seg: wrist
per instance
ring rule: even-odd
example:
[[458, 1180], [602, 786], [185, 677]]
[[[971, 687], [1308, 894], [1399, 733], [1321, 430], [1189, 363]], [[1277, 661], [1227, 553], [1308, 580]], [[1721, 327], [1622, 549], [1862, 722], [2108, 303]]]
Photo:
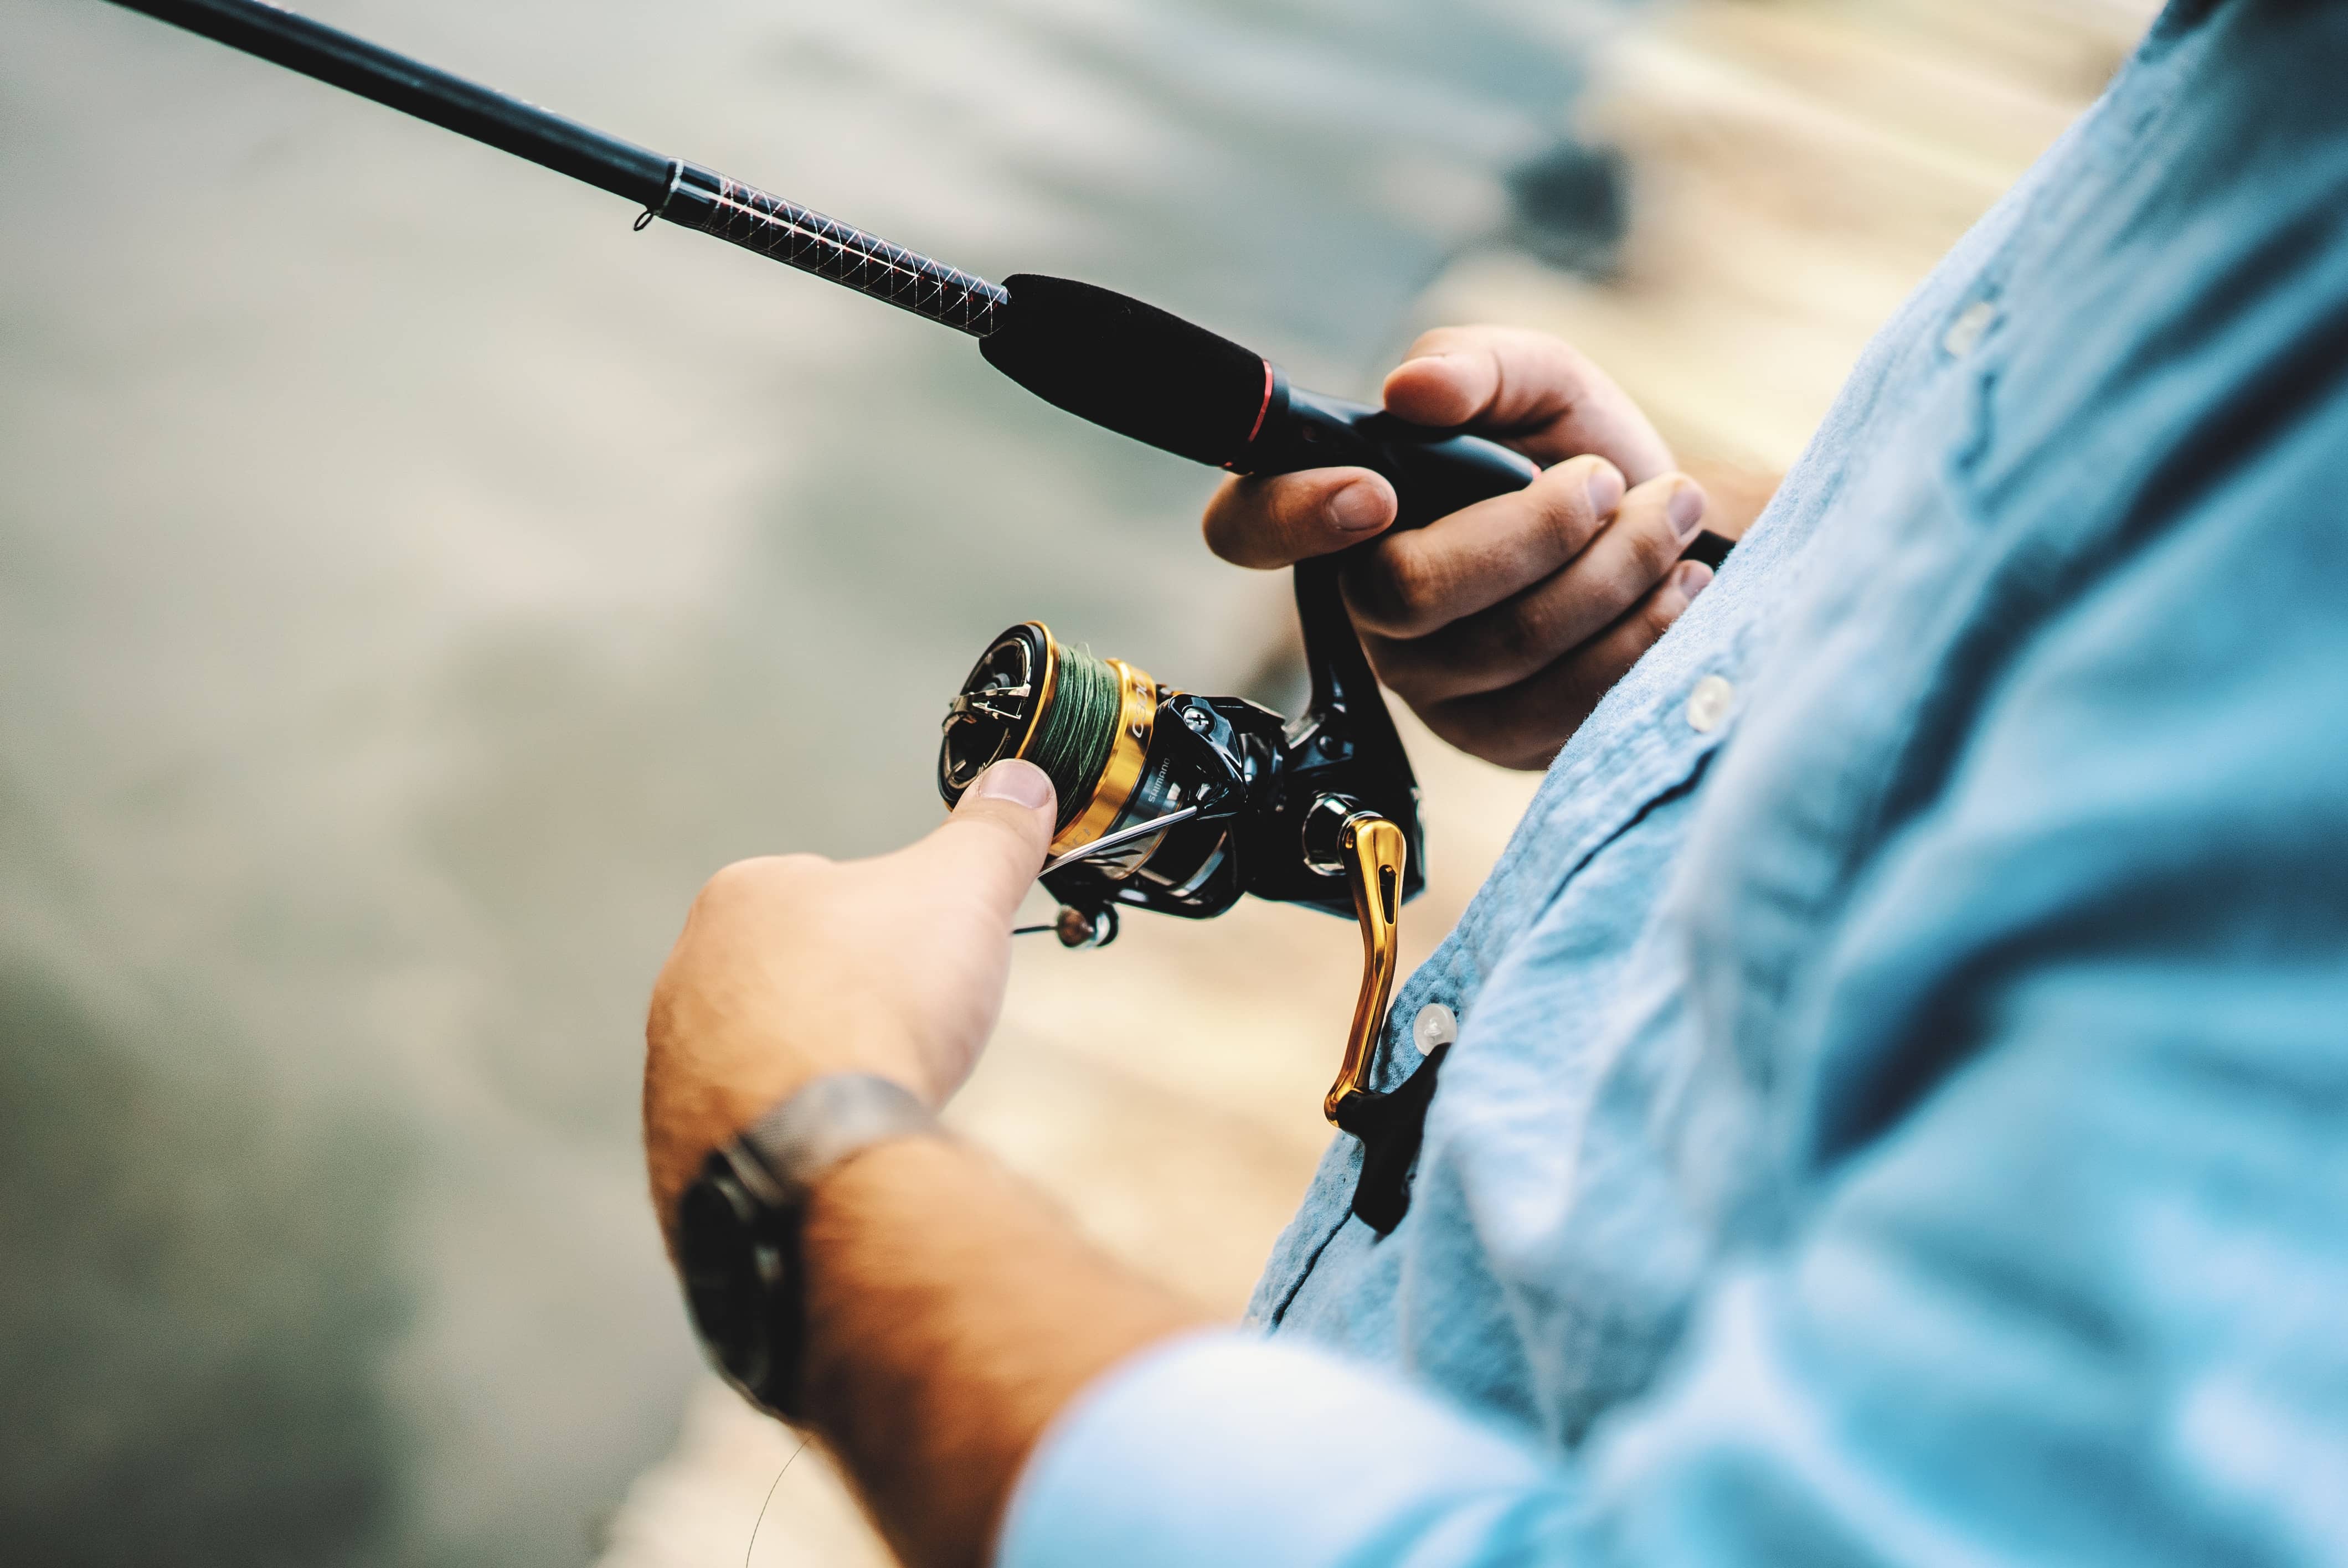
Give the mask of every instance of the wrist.
[[674, 1243], [694, 1327], [721, 1374], [747, 1399], [789, 1420], [802, 1419], [800, 1393], [806, 1317], [806, 1278], [802, 1237], [808, 1204], [816, 1185], [872, 1147], [888, 1143], [943, 1138], [943, 1131], [920, 1098], [896, 1081], [865, 1072], [835, 1072], [812, 1078], [710, 1155], [678, 1203]]

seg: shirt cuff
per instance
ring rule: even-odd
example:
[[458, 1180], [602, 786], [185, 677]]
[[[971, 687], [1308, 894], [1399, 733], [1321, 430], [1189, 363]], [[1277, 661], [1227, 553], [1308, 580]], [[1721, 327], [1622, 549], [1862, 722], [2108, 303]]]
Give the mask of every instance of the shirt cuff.
[[1187, 1336], [1144, 1352], [1097, 1378], [1048, 1429], [1023, 1471], [999, 1541], [998, 1568], [1220, 1568], [1244, 1562], [1306, 1567], [1366, 1562], [1421, 1568], [1506, 1560], [1538, 1541], [1554, 1552], [1562, 1544], [1571, 1498], [1565, 1473], [1529, 1447], [1385, 1375], [1318, 1349], [1229, 1330]]

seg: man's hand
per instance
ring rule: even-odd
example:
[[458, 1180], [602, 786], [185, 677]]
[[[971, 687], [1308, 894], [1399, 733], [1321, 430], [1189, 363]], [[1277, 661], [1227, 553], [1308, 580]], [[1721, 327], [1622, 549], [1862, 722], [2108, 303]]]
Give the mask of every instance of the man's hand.
[[[1052, 1210], [980, 1151], [955, 1139], [912, 1138], [877, 1144], [827, 1172], [810, 1194], [799, 1236], [806, 1290], [802, 1389], [811, 1424], [852, 1480], [900, 1558], [918, 1568], [976, 1568], [987, 1559], [1019, 1470], [1047, 1424], [1086, 1384], [1142, 1348], [1198, 1325], [1200, 1314], [1097, 1254]], [[987, 770], [945, 825], [903, 851], [852, 864], [799, 856], [743, 862], [718, 873], [702, 891], [655, 988], [648, 1022], [644, 1106], [647, 1156], [657, 1214], [672, 1233], [676, 1199], [707, 1155], [811, 1078], [838, 1070], [880, 1073], [938, 1105], [973, 1069], [1001, 1009], [1014, 909], [1044, 863], [1055, 815], [1050, 781], [1033, 764], [1012, 760]]]
[[1705, 520], [1707, 499], [1630, 397], [1578, 352], [1547, 334], [1492, 327], [1443, 329], [1422, 336], [1384, 384], [1385, 407], [1416, 425], [1474, 429], [1550, 466], [1526, 490], [1474, 505], [1421, 529], [1381, 536], [1396, 514], [1388, 481], [1363, 468], [1341, 468], [1228, 480], [1209, 505], [1203, 525], [1211, 549], [1236, 564], [1270, 569], [1375, 539], [1352, 564], [1344, 581], [1348, 608], [1376, 672], [1446, 741], [1507, 767], [1544, 767], [1605, 693], [1712, 579], [1709, 568], [1679, 557]]
[[1008, 970], [1011, 918], [1045, 859], [1055, 815], [1051, 782], [1033, 764], [998, 763], [974, 784], [949, 822], [907, 848], [878, 858], [841, 864], [803, 855], [742, 861], [717, 873], [701, 891], [655, 988], [649, 1013], [644, 1110], [648, 1165], [657, 1213], [668, 1225], [678, 1196], [708, 1154], [814, 1076], [841, 1071], [874, 1072], [901, 1081], [935, 1107], [967, 1078], [998, 1015]]

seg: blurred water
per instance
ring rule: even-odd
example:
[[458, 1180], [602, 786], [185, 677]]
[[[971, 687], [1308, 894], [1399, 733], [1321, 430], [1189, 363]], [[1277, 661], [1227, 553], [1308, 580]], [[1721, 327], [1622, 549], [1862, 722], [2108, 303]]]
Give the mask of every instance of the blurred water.
[[[596, 1515], [671, 1435], [692, 1352], [640, 1192], [633, 1112], [642, 998], [691, 889], [725, 859], [783, 845], [861, 853], [928, 825], [936, 715], [975, 650], [1025, 615], [1210, 688], [1252, 667], [1282, 616], [1281, 583], [1218, 568], [1195, 543], [1200, 471], [1088, 431], [998, 381], [965, 341], [676, 230], [633, 234], [613, 200], [91, 0], [0, 0], [0, 1555], [15, 1563], [556, 1563], [585, 1556]], [[1583, 10], [1377, 0], [1006, 0], [987, 5], [390, 4], [318, 5], [327, 18], [987, 272], [1057, 271], [1126, 288], [1233, 333], [1331, 390], [1365, 391], [1414, 293], [1449, 252], [1502, 220], [1501, 171], [1558, 143]]]

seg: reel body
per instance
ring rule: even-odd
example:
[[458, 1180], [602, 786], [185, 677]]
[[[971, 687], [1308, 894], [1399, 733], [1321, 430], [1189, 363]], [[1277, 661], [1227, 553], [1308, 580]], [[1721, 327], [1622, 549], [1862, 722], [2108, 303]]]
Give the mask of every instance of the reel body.
[[[991, 762], [1017, 755], [1043, 765], [1061, 794], [1060, 817], [1044, 884], [1066, 907], [1094, 917], [1134, 908], [1199, 919], [1221, 914], [1243, 895], [1308, 906], [1339, 916], [1359, 915], [1344, 840], [1346, 823], [1366, 813], [1394, 825], [1403, 848], [1393, 897], [1413, 897], [1425, 885], [1416, 786], [1399, 740], [1348, 628], [1340, 650], [1352, 652], [1359, 669], [1344, 669], [1307, 630], [1313, 697], [1305, 713], [1292, 720], [1246, 698], [1202, 695], [1163, 684], [1121, 660], [1099, 660], [1059, 642], [1041, 622], [1026, 622], [1004, 631], [975, 665], [946, 716], [937, 772], [941, 796], [951, 805]], [[1082, 852], [1105, 839], [1117, 840], [1094, 855]]]
[[992, 762], [1020, 756], [1045, 769], [1058, 792], [1059, 814], [1043, 884], [1064, 906], [1051, 929], [1070, 948], [1114, 940], [1120, 910], [1138, 908], [1190, 918], [1213, 917], [1246, 894], [1356, 917], [1364, 938], [1361, 993], [1324, 1112], [1338, 1126], [1362, 1132], [1388, 1098], [1369, 1089], [1397, 961], [1399, 907], [1425, 886], [1417, 788], [1402, 744], [1336, 593], [1334, 563], [1308, 562], [1295, 573], [1313, 694], [1305, 712], [1292, 720], [1245, 698], [1201, 695], [1160, 683], [1130, 664], [1067, 647], [1039, 622], [1023, 622], [1000, 635], [975, 664], [944, 718], [937, 774], [940, 794], [952, 806]]

